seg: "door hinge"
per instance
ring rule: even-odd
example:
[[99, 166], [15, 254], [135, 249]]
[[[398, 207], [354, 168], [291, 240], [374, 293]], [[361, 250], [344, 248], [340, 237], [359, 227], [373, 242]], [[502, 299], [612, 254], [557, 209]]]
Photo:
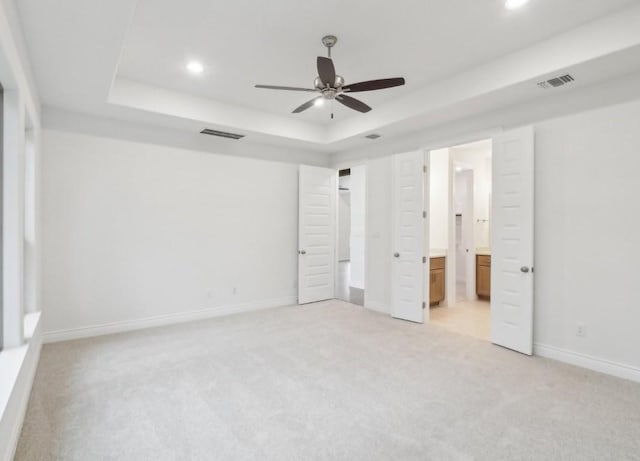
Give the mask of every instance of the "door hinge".
[[422, 260], [423, 264], [426, 264], [427, 262], [427, 257], [425, 256], [423, 256]]
[[427, 171], [427, 167], [425, 164], [423, 167], [423, 172], [426, 173]]
[[426, 307], [426, 302], [423, 302], [422, 304], [422, 308], [425, 309]]
[[427, 211], [423, 211], [423, 218], [425, 218], [426, 220], [427, 216]]

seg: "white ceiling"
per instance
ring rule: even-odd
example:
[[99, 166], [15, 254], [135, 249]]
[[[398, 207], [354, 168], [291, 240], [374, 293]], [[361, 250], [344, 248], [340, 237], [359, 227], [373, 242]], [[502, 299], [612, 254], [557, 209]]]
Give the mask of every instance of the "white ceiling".
[[[306, 2], [287, 0], [218, 2], [209, 0], [111, 0], [107, 2], [96, 0], [18, 0], [18, 6], [37, 82], [44, 105], [72, 111], [191, 130], [206, 126], [238, 130], [249, 134], [248, 139], [303, 146], [328, 152], [368, 142], [360, 135], [373, 130], [396, 134], [429, 123], [443, 123], [445, 117], [462, 117], [459, 106], [480, 112], [479, 96], [487, 96], [482, 110], [491, 110], [490, 104], [515, 102], [522, 96], [535, 97], [530, 91], [517, 93], [516, 85], [552, 71], [583, 64], [584, 81], [594, 81], [585, 63], [640, 45], [640, 33], [634, 32], [633, 19], [640, 16], [640, 0], [533, 0], [521, 10], [506, 11], [503, 0], [409, 0], [402, 3], [373, 0]], [[359, 114], [337, 105], [335, 121], [330, 120], [328, 107], [315, 108], [296, 116], [289, 112], [307, 99], [309, 95], [254, 89], [256, 83], [311, 87], [315, 74], [315, 56], [325, 54], [319, 38], [330, 33], [340, 37], [333, 54], [338, 72], [349, 82], [402, 75], [408, 80], [405, 87], [358, 95], [375, 109], [370, 114]], [[200, 59], [205, 65], [204, 75], [192, 76], [183, 69], [188, 59]], [[627, 60], [610, 60], [603, 76], [617, 73], [610, 65], [620, 65], [619, 73], [635, 71]], [[603, 25], [606, 16], [626, 8], [634, 14], [621, 13]], [[575, 29], [583, 24], [591, 29]]]
[[[503, 0], [410, 0], [399, 3], [386, 0], [324, 0], [320, 3], [295, 0], [236, 0], [229, 2], [202, 0], [163, 1], [139, 0], [124, 46], [118, 71], [118, 76], [220, 101], [324, 124], [331, 123], [329, 107], [311, 109], [301, 114], [290, 114], [294, 108], [311, 98], [308, 94], [253, 89], [255, 83], [311, 87], [316, 74], [315, 57], [327, 53], [321, 42], [322, 35], [335, 34], [340, 40], [332, 52], [336, 68], [348, 83], [379, 78], [405, 76], [407, 87], [357, 95], [374, 108], [396, 96], [414, 91], [426, 84], [532, 44], [632, 3], [637, 0], [534, 0], [521, 11], [505, 10]], [[206, 74], [195, 78], [183, 71], [187, 59], [200, 59], [206, 66]], [[336, 118], [356, 117], [360, 115], [335, 103]]]

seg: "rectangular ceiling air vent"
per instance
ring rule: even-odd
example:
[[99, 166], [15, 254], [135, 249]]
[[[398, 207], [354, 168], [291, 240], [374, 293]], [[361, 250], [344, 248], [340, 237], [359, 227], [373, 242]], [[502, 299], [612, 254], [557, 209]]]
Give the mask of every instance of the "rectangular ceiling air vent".
[[244, 135], [238, 134], [210, 129], [204, 129], [199, 133], [208, 135], [221, 137], [231, 139], [238, 140], [246, 136]]
[[561, 76], [557, 77], [544, 81], [538, 83], [538, 86], [544, 89], [558, 88], [565, 85], [575, 81], [574, 77], [568, 74]]
[[375, 134], [370, 134], [366, 136], [364, 136], [368, 139], [374, 140], [379, 138], [382, 136], [378, 134], [373, 133]]

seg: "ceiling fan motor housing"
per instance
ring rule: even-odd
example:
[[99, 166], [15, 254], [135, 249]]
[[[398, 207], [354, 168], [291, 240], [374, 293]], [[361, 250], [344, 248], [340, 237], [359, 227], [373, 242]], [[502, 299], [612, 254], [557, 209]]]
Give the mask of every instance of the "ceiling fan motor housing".
[[322, 92], [322, 95], [327, 99], [334, 99], [336, 95], [342, 92], [342, 87], [344, 86], [345, 82], [343, 77], [337, 74], [335, 80], [332, 86], [325, 86], [319, 76], [314, 79], [314, 87]]

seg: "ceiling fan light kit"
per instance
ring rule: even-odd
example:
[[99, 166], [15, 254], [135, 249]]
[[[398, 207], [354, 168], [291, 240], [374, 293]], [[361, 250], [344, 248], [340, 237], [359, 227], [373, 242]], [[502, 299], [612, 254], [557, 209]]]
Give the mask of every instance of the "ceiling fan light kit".
[[373, 109], [363, 102], [346, 94], [351, 93], [378, 90], [405, 85], [405, 79], [401, 77], [395, 78], [380, 79], [345, 85], [345, 81], [343, 77], [337, 74], [331, 56], [331, 50], [336, 44], [338, 40], [333, 34], [322, 37], [322, 42], [328, 51], [328, 57], [318, 56], [316, 60], [318, 75], [314, 80], [314, 89], [283, 86], [265, 85], [255, 85], [256, 88], [320, 93], [319, 95], [293, 110], [293, 113], [300, 113], [315, 105], [320, 106], [326, 100], [335, 100], [347, 107], [365, 114]]

